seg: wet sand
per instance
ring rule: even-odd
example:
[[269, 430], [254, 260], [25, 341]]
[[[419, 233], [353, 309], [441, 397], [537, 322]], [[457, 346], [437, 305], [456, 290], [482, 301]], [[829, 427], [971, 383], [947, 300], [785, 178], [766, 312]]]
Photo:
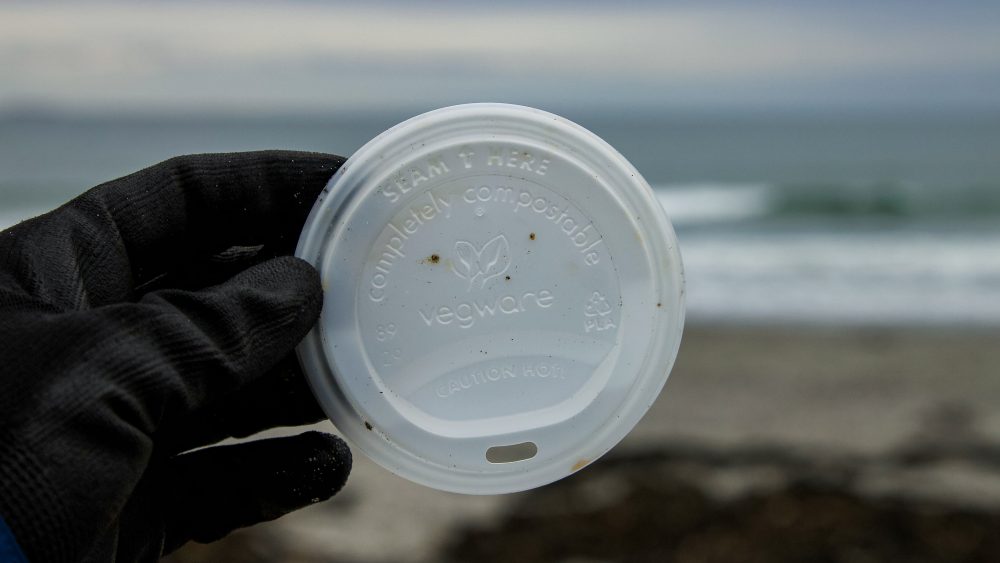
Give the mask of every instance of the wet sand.
[[[536, 491], [498, 497], [470, 497], [433, 491], [394, 477], [358, 454], [348, 487], [334, 500], [238, 533], [210, 546], [190, 545], [170, 559], [175, 562], [230, 560], [259, 561], [309, 561], [572, 560], [656, 560], [660, 557], [694, 561], [756, 560], [802, 560], [843, 547], [845, 555], [831, 560], [881, 560], [937, 552], [932, 562], [999, 556], [985, 534], [1000, 513], [1000, 330], [711, 327], [695, 326], [687, 329], [676, 367], [660, 399], [630, 436], [609, 455], [565, 481]], [[801, 514], [829, 515], [823, 526], [810, 527]], [[798, 537], [797, 549], [779, 551], [770, 548]], [[607, 530], [600, 542], [573, 540]], [[850, 522], [867, 522], [855, 530]]]

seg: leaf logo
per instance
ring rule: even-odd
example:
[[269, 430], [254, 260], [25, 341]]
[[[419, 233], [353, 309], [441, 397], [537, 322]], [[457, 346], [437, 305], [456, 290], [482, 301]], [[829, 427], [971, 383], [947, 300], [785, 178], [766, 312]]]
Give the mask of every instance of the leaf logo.
[[455, 252], [458, 260], [454, 265], [454, 272], [461, 278], [469, 281], [468, 291], [471, 291], [473, 287], [478, 285], [480, 289], [484, 287], [487, 281], [505, 273], [510, 266], [510, 254], [508, 241], [505, 236], [501, 234], [487, 242], [479, 249], [471, 242], [460, 240], [455, 242]]

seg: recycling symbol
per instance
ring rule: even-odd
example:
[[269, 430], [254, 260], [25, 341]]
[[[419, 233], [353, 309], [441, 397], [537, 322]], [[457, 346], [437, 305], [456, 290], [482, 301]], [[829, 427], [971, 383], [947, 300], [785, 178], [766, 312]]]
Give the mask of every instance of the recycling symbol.
[[612, 309], [606, 298], [599, 292], [595, 291], [587, 302], [584, 308], [584, 328], [587, 333], [604, 331], [617, 327], [611, 316]]
[[611, 311], [611, 307], [604, 296], [599, 292], [594, 292], [584, 308], [584, 314], [589, 317], [602, 316], [608, 315]]

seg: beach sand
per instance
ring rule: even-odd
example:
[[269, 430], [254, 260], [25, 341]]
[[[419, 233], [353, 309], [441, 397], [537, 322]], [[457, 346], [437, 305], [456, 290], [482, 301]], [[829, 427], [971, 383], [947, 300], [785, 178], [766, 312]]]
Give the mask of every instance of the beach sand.
[[994, 538], [1000, 508], [1000, 330], [866, 328], [688, 327], [675, 368], [659, 400], [632, 433], [606, 457], [562, 482], [534, 491], [496, 497], [461, 496], [427, 489], [391, 475], [356, 452], [354, 470], [346, 489], [331, 501], [237, 533], [214, 545], [189, 545], [169, 559], [175, 563], [227, 560], [284, 561], [598, 560], [792, 561], [835, 552], [845, 556], [832, 560], [998, 560], [1000, 546]]

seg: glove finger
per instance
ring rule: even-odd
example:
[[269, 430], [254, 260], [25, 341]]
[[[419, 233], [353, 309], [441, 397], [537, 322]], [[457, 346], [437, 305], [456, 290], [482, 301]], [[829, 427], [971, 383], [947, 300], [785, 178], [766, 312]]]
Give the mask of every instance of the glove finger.
[[130, 399], [142, 407], [118, 412], [116, 416], [137, 415], [130, 422], [148, 434], [214, 402], [262, 376], [288, 354], [314, 324], [320, 312], [322, 293], [317, 272], [307, 263], [294, 257], [281, 257], [252, 267], [222, 284], [198, 291], [164, 290], [148, 294], [137, 304], [105, 307], [93, 312], [102, 316], [92, 324], [105, 332], [104, 340], [93, 345], [99, 349], [112, 347], [107, 354], [94, 355], [92, 371], [109, 374], [113, 388], [126, 390]]
[[181, 289], [198, 289], [224, 282], [241, 271], [280, 255], [286, 255], [290, 252], [279, 252], [261, 245], [252, 246], [234, 246], [210, 255], [194, 255], [176, 265], [169, 271], [134, 287], [132, 293], [137, 296], [153, 291], [170, 288]]
[[137, 282], [169, 270], [170, 266], [198, 255], [210, 255], [234, 246], [266, 245], [279, 254], [290, 254], [293, 250], [303, 223], [317, 196], [344, 159], [332, 155], [278, 151], [193, 155], [174, 158], [96, 189], [93, 197], [102, 199], [111, 215], [129, 258]]
[[294, 354], [289, 354], [265, 375], [231, 395], [226, 396], [195, 412], [178, 420], [163, 428], [156, 437], [157, 446], [169, 452], [180, 452], [215, 443], [229, 437], [242, 438], [270, 428], [282, 426], [294, 426], [314, 423], [325, 419], [326, 415], [315, 400]]
[[307, 432], [293, 437], [262, 440], [230, 446], [216, 446], [176, 457], [170, 463], [166, 477], [169, 490], [164, 513], [165, 533], [164, 552], [168, 553], [190, 540], [206, 543], [217, 540], [235, 529], [274, 519], [292, 511], [330, 498], [343, 487], [350, 471], [352, 459], [350, 451], [343, 441], [334, 436], [318, 432]]
[[235, 247], [264, 246], [272, 256], [292, 253], [303, 223], [318, 195], [344, 159], [333, 155], [284, 151], [266, 151], [242, 153], [180, 156], [94, 188], [56, 210], [10, 229], [0, 240], [0, 256], [8, 255], [9, 270], [22, 277], [10, 286], [30, 288], [34, 295], [63, 310], [90, 308], [133, 299], [137, 289], [169, 275], [182, 264]]

